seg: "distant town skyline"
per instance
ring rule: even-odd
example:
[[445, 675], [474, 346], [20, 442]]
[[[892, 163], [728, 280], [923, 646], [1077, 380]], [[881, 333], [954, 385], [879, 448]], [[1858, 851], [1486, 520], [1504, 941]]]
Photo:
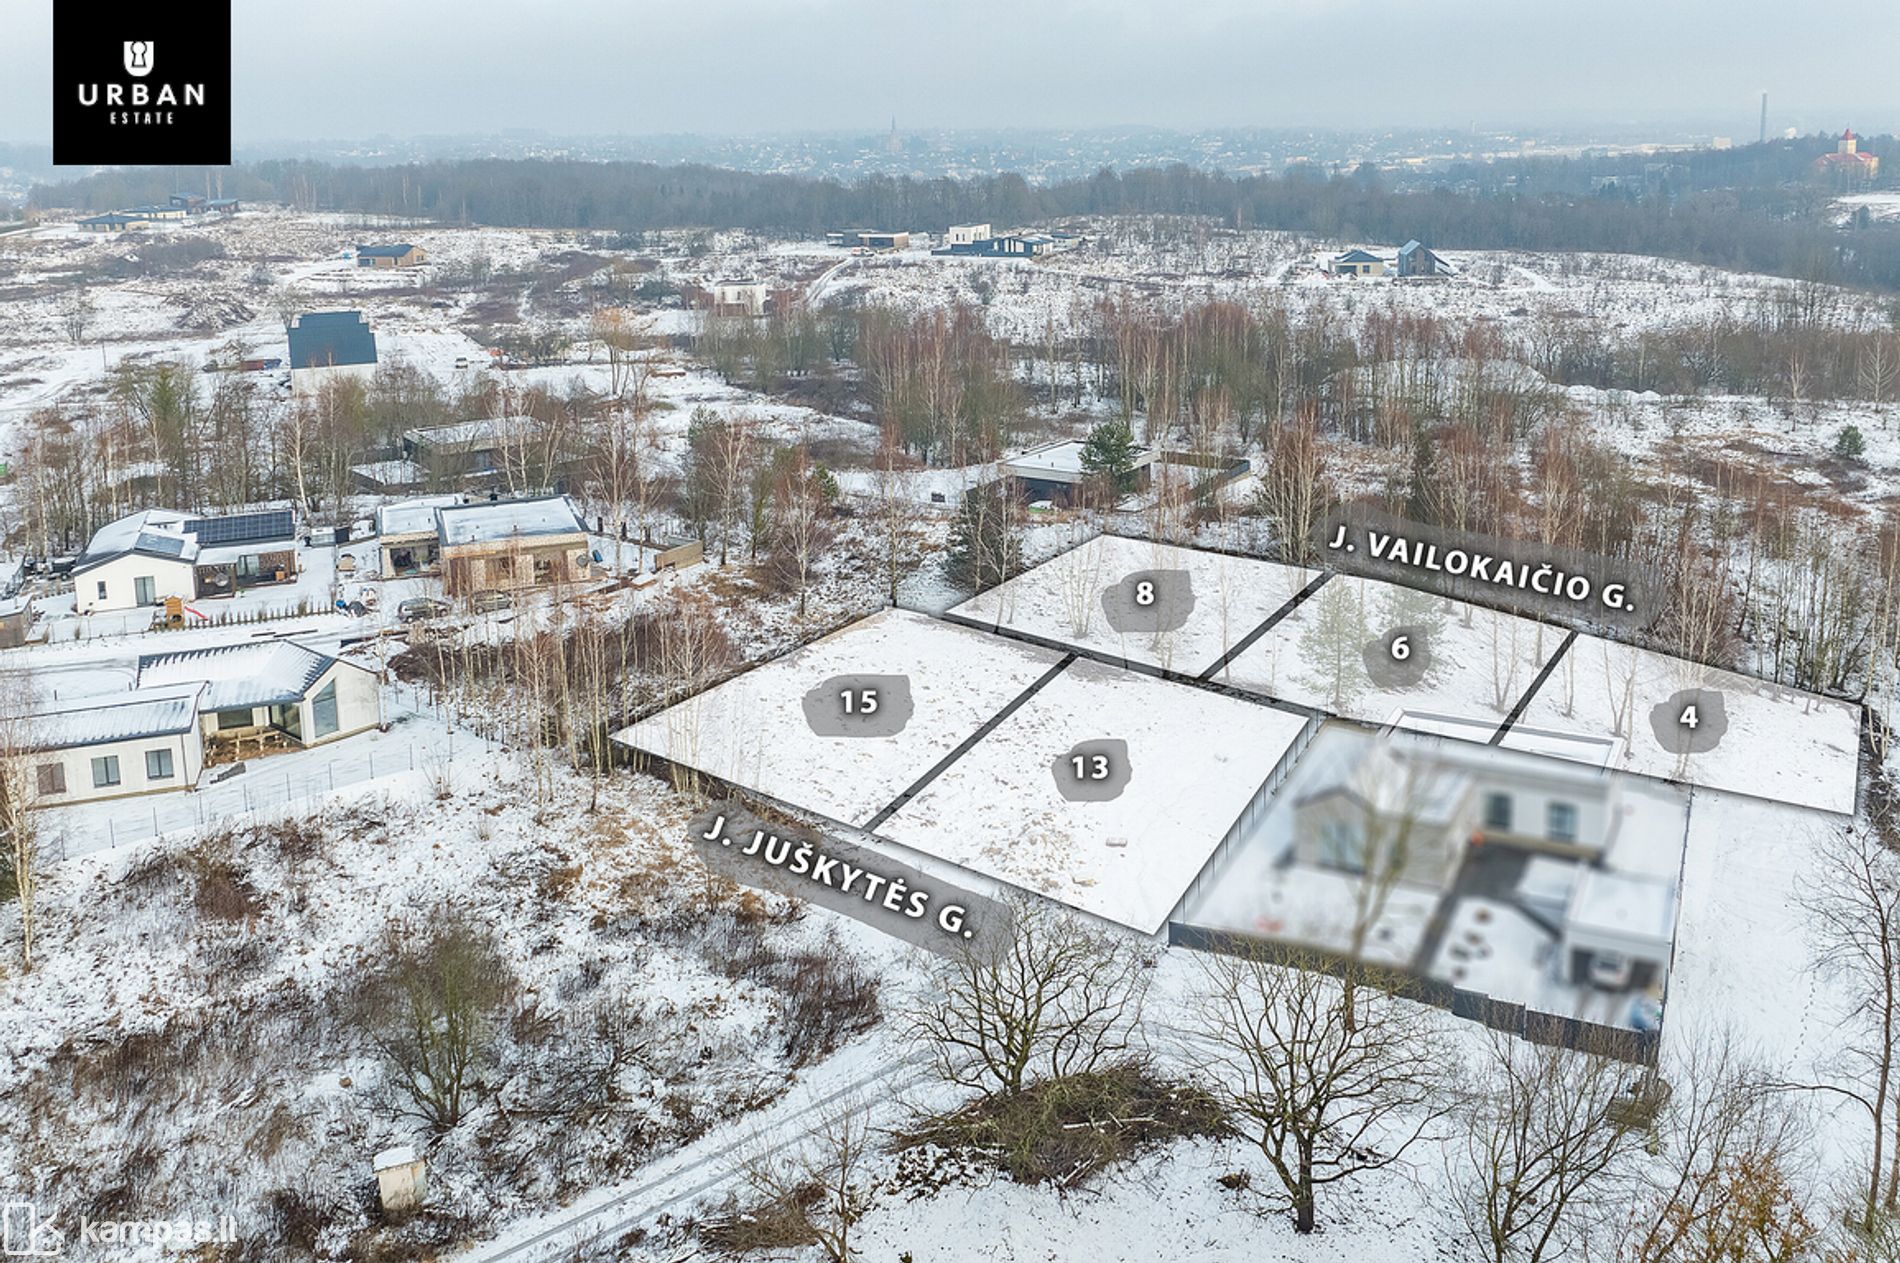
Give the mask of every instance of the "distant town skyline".
[[[1522, 6], [1495, 0], [1377, 4], [1362, 0], [1216, 0], [1186, 6], [1106, 0], [884, 7], [861, 0], [720, 0], [688, 7], [582, 0], [526, 8], [493, 0], [409, 0], [398, 7], [361, 0], [245, 0], [233, 7], [234, 137], [240, 146], [389, 136], [468, 135], [527, 129], [567, 135], [733, 135], [880, 130], [895, 115], [900, 128], [1277, 127], [1533, 127], [1599, 125], [1701, 126], [1741, 142], [1754, 139], [1759, 91], [1770, 91], [1770, 131], [1852, 125], [1866, 133], [1900, 129], [1900, 91], [1874, 51], [1900, 40], [1900, 7], [1614, 0]], [[43, 144], [50, 134], [51, 0], [8, 0], [9, 37], [0, 44], [0, 140]], [[164, 58], [167, 18], [153, 12], [155, 56]]]

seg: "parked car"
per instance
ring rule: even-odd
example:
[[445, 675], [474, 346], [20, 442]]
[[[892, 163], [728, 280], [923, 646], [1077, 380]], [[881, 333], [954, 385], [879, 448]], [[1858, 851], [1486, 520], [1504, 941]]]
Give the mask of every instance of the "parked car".
[[490, 589], [474, 592], [469, 599], [470, 609], [477, 613], [489, 613], [513, 608], [513, 602], [510, 593], [498, 590]]
[[404, 599], [397, 607], [398, 619], [404, 622], [422, 621], [444, 616], [451, 612], [451, 606], [447, 601], [434, 597], [423, 596]]
[[1615, 991], [1627, 989], [1631, 982], [1634, 962], [1628, 956], [1612, 952], [1597, 952], [1592, 955], [1589, 971], [1590, 984], [1600, 990]]

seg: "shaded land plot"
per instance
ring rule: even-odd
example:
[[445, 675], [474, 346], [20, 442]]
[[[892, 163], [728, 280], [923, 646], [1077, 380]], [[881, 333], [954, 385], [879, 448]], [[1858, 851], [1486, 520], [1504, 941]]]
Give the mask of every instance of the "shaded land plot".
[[1301, 716], [1079, 658], [883, 823], [878, 834], [904, 846], [1140, 931], [1154, 934], [1219, 845], [1269, 792], [1267, 782], [1308, 725]]
[[1237, 934], [1394, 967], [1479, 998], [1614, 1028], [1647, 1030], [1655, 1025], [1667, 990], [1689, 807], [1684, 791], [1596, 769], [1463, 741], [1406, 733], [1372, 733], [1350, 724], [1328, 723], [1308, 747], [1277, 797], [1226, 844], [1184, 901], [1177, 919], [1196, 930]]
[[1084, 543], [955, 608], [951, 615], [994, 628], [1073, 646], [1093, 654], [1194, 676], [1204, 673], [1295, 596], [1317, 575], [1316, 571], [1155, 542], [1104, 535]]
[[1593, 636], [1577, 639], [1501, 741], [1504, 746], [1669, 780], [1715, 788], [1850, 815], [1856, 802], [1860, 717], [1854, 705]]
[[1058, 653], [900, 610], [885, 610], [727, 681], [615, 734], [620, 743], [852, 825], [864, 824], [1060, 662]]
[[1562, 645], [1566, 633], [1549, 625], [1394, 584], [1337, 574], [1231, 661], [1221, 679], [1236, 687], [1358, 721], [1488, 740]]

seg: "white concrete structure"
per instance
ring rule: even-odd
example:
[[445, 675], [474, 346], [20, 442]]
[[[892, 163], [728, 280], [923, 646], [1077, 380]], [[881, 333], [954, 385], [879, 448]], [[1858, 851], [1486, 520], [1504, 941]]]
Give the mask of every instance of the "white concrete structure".
[[412, 1210], [419, 1206], [427, 1197], [426, 1164], [410, 1145], [391, 1147], [377, 1154], [371, 1162], [378, 1186], [379, 1200], [384, 1210], [393, 1212]]
[[758, 316], [764, 315], [770, 288], [763, 282], [728, 280], [719, 280], [712, 286], [713, 304], [719, 314]]
[[202, 686], [190, 685], [91, 697], [42, 709], [29, 720], [33, 747], [28, 787], [34, 805], [43, 807], [186, 788], [196, 785], [204, 760], [197, 714]]
[[950, 226], [945, 237], [945, 244], [950, 246], [969, 245], [979, 241], [987, 241], [992, 237], [991, 225], [987, 223], [954, 225]]

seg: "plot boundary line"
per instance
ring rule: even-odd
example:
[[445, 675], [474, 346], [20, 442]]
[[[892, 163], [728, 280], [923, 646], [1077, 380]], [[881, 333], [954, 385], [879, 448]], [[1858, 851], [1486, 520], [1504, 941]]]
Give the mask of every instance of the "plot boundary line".
[[1195, 678], [1202, 681], [1214, 682], [1214, 677], [1314, 594], [1333, 577], [1333, 572], [1323, 571], [1280, 607]]
[[981, 740], [997, 728], [1071, 665], [1079, 656], [1071, 650], [1021, 693], [948, 753], [867, 822], [857, 827], [868, 833], [873, 832], [963, 757]]
[[1492, 746], [1499, 746], [1564, 658], [1579, 635], [1578, 629], [1572, 628], [1549, 659], [1542, 667], [1487, 743]]

